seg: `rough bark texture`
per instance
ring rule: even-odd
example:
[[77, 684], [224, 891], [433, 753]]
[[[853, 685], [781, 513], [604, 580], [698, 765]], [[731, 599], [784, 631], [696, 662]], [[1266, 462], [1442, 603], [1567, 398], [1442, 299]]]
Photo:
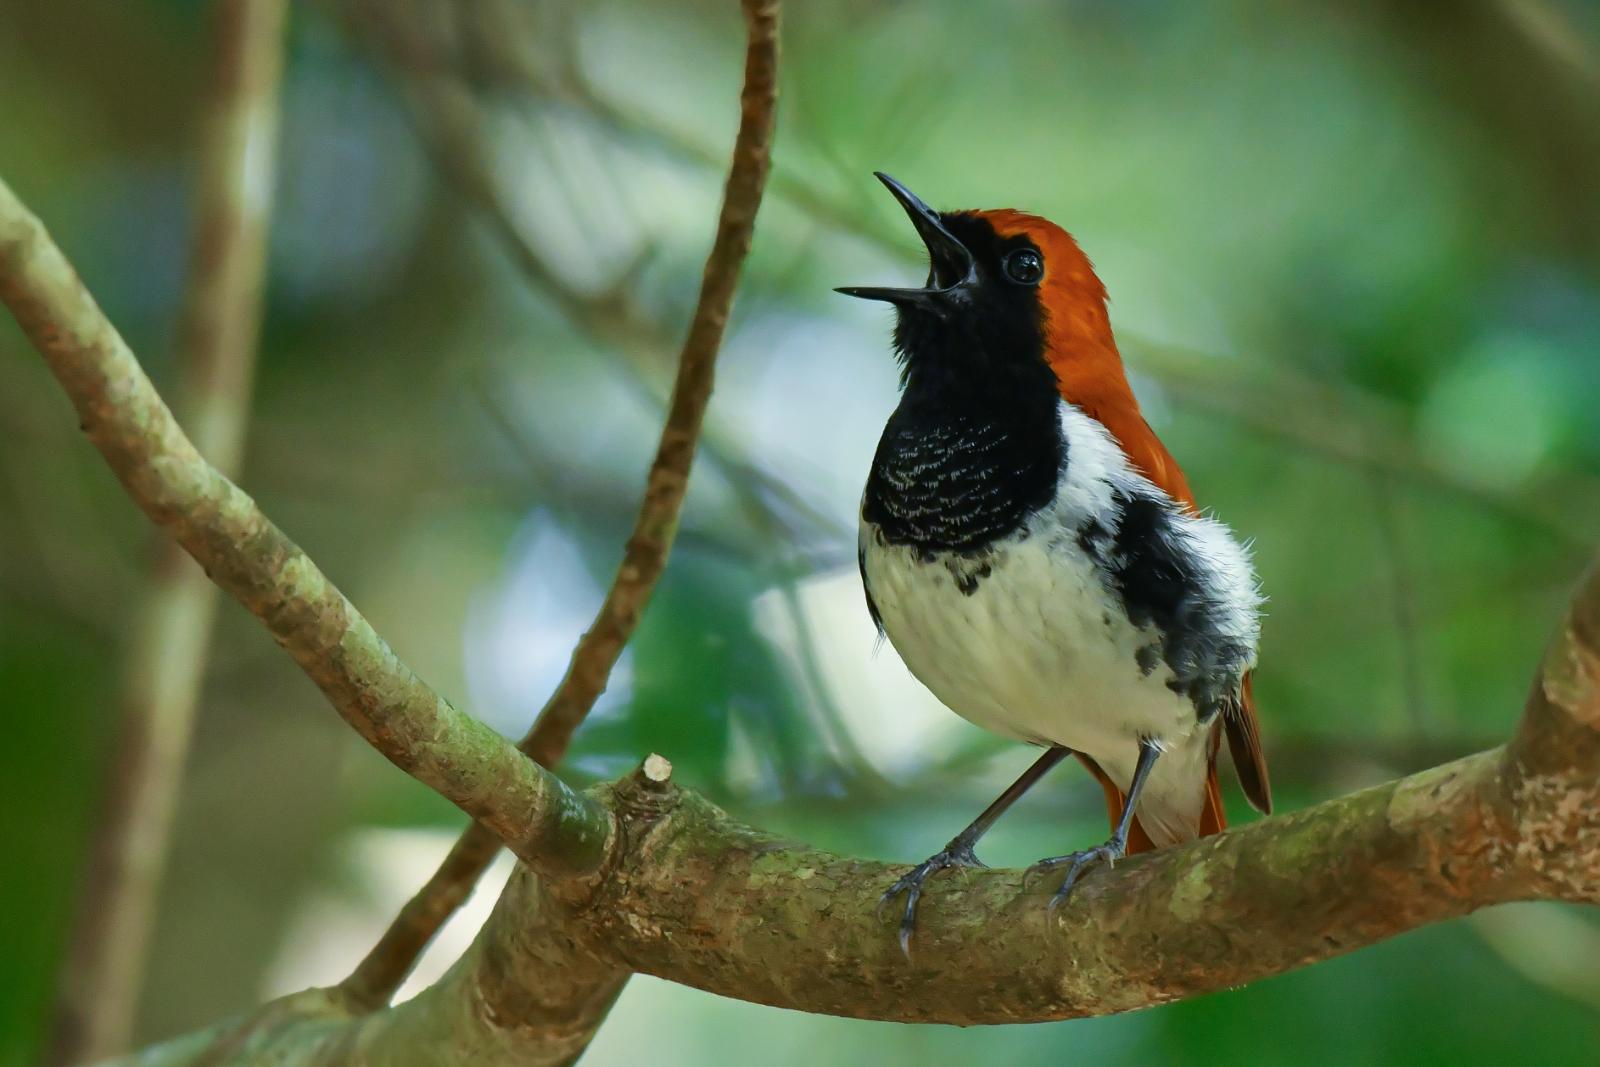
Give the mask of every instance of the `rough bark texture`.
[[822, 854], [728, 823], [691, 796], [640, 841], [596, 936], [633, 968], [723, 994], [801, 1010], [877, 1019], [964, 1024], [1039, 1021], [1130, 1010], [1245, 983], [1357, 948], [1407, 929], [1531, 893], [1524, 873], [1485, 863], [1488, 853], [1513, 830], [1512, 813], [1496, 776], [1500, 755], [1495, 751], [1186, 847], [1129, 860], [1088, 880], [1052, 923], [1045, 908], [1055, 884], [1043, 878], [1030, 885], [1019, 871], [976, 871], [941, 877], [923, 902], [912, 962], [903, 960], [891, 931], [874, 917], [878, 896], [900, 869]]
[[414, 1067], [421, 1064], [470, 1064], [474, 1067], [552, 1067], [573, 1062], [587, 1047], [629, 975], [627, 969], [574, 947], [567, 930], [574, 920], [573, 907], [547, 894], [536, 875], [523, 868], [512, 878], [488, 923], [479, 939], [439, 982], [397, 1008], [364, 1014], [337, 990], [310, 990], [279, 1000], [244, 1018], [146, 1049], [116, 1062], [160, 1067], [179, 1064], [201, 1067], [243, 1063], [312, 1067]]

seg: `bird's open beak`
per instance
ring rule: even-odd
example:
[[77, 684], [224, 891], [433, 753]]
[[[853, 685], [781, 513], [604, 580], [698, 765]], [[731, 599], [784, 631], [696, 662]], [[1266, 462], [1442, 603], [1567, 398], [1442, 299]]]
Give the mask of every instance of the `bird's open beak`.
[[935, 302], [935, 298], [946, 295], [976, 279], [976, 266], [973, 256], [943, 224], [938, 214], [898, 181], [881, 172], [873, 172], [900, 203], [927, 247], [931, 263], [928, 283], [924, 288], [840, 287], [837, 292], [854, 297], [886, 301], [900, 305], [906, 304], [927, 306]]

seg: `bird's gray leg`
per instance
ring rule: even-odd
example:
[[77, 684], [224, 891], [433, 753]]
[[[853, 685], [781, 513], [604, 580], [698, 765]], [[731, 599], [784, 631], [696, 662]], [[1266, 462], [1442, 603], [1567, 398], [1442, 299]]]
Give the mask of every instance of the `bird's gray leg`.
[[921, 896], [923, 882], [936, 871], [951, 867], [982, 867], [973, 850], [975, 845], [1007, 809], [1011, 806], [1054, 766], [1072, 752], [1068, 748], [1051, 747], [969, 825], [958, 834], [941, 850], [918, 865], [894, 883], [880, 898], [879, 912], [901, 893], [905, 893], [907, 899], [899, 930], [900, 946], [908, 958], [918, 902]]
[[1084, 850], [1038, 861], [1030, 870], [1047, 870], [1068, 865], [1068, 871], [1062, 884], [1052, 898], [1048, 909], [1052, 914], [1069, 897], [1081, 874], [1092, 864], [1102, 861], [1112, 865], [1126, 854], [1127, 839], [1136, 807], [1146, 781], [1160, 753], [1160, 748], [1150, 740], [1140, 741], [1140, 753], [1123, 811], [1110, 838], [1103, 844]]

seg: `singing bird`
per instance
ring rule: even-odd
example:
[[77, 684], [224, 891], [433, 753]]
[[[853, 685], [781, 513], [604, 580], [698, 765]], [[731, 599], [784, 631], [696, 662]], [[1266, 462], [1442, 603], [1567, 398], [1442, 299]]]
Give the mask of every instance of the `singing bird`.
[[1113, 830], [1108, 841], [1094, 847], [1040, 861], [1035, 869], [1066, 868], [1052, 911], [1093, 864], [1219, 832], [1226, 824], [1216, 765], [1224, 734], [1245, 795], [1263, 813], [1271, 810], [1269, 782], [1251, 692], [1258, 640], [1260, 595], [1247, 550], [1221, 522], [1201, 513], [1180, 468], [1143, 418], [1112, 335], [1104, 287], [1074, 239], [1051, 221], [1015, 210], [935, 212], [896, 180], [878, 173], [916, 227], [932, 261], [922, 288], [848, 287], [838, 292], [895, 305], [894, 347], [902, 366], [901, 396], [874, 455], [860, 510], [859, 561], [869, 612], [914, 675], [949, 708], [980, 727], [1046, 749], [1034, 764], [966, 829], [884, 892], [884, 905], [905, 894], [899, 941], [907, 953], [924, 882], [942, 868], [979, 865], [973, 846], [1003, 812], [1064, 757], [1074, 755], [1103, 786]]

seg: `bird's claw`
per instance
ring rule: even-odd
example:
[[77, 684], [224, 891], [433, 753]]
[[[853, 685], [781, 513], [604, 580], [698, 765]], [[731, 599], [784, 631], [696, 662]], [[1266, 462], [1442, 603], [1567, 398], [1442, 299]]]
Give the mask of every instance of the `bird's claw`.
[[909, 961], [911, 954], [911, 941], [915, 926], [916, 910], [922, 894], [922, 887], [927, 878], [939, 870], [958, 867], [985, 867], [976, 856], [971, 846], [954, 842], [916, 866], [896, 881], [882, 894], [876, 910], [878, 917], [882, 918], [885, 908], [903, 892], [906, 896], [905, 909], [900, 921], [898, 939], [902, 952]]
[[1061, 885], [1053, 895], [1046, 911], [1052, 918], [1059, 908], [1070, 896], [1084, 871], [1096, 863], [1103, 862], [1110, 867], [1114, 867], [1117, 860], [1123, 858], [1126, 852], [1126, 843], [1114, 838], [1100, 845], [1087, 849], [1038, 861], [1029, 868], [1029, 876], [1064, 866], [1069, 867]]

